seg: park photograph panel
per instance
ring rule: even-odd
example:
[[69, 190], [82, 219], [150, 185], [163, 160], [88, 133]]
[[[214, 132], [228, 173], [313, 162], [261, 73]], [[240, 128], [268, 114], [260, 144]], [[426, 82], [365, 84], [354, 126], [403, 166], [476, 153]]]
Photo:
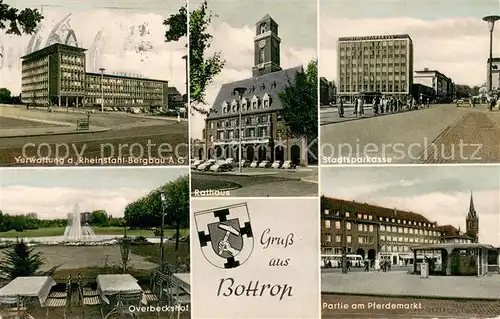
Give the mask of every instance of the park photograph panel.
[[4, 5], [10, 14], [2, 13], [0, 34], [0, 166], [149, 166], [188, 165], [188, 115], [186, 111], [187, 73], [187, 39], [186, 22], [184, 19], [184, 33], [177, 34], [179, 17], [183, 11], [184, 2], [152, 0], [145, 4], [130, 2], [111, 3], [107, 1], [98, 3], [61, 1], [50, 5], [40, 0], [28, 2], [8, 1]]
[[205, 319], [218, 318], [320, 318], [319, 299], [319, 231], [318, 198], [268, 198], [264, 200], [260, 198], [194, 198], [191, 203], [192, 273], [192, 297], [194, 301], [192, 311], [193, 318]]
[[188, 168], [64, 168], [0, 169], [0, 317], [5, 318], [119, 318], [190, 318], [189, 183]]
[[498, 283], [500, 279], [500, 166], [453, 166], [421, 165], [417, 166], [399, 166], [331, 167], [322, 169], [321, 224], [321, 285], [323, 318], [440, 318], [491, 318], [500, 316], [498, 304]]
[[432, 6], [422, 1], [356, 1], [320, 2], [320, 126], [322, 163], [327, 165], [344, 164], [421, 164], [500, 163], [500, 99], [500, 61], [498, 16], [499, 6], [496, 0], [450, 2], [443, 0], [434, 1]]
[[191, 178], [192, 196], [272, 197], [287, 196], [317, 196], [318, 131], [317, 37], [317, 2], [308, 0], [294, 1], [190, 1], [190, 98]]

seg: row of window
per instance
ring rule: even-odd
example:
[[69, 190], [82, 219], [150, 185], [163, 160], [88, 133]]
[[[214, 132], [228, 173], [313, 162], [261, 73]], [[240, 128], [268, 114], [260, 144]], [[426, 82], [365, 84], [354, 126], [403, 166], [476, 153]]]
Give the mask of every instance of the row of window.
[[359, 50], [365, 48], [372, 48], [385, 47], [396, 50], [402, 48], [400, 49], [404, 49], [407, 47], [407, 43], [408, 39], [403, 40], [383, 41], [368, 41], [360, 42], [362, 41], [352, 42], [343, 42], [339, 43], [339, 48], [342, 50]]
[[41, 67], [45, 67], [47, 66], [49, 57], [47, 56], [44, 57], [39, 59], [27, 61], [23, 61], [22, 64], [22, 72], [28, 71], [28, 70]]
[[[242, 124], [245, 125], [256, 125], [260, 124], [269, 125], [271, 122], [271, 115], [267, 114], [266, 115], [262, 115], [252, 116], [242, 118]], [[209, 125], [210, 129], [221, 129], [233, 127], [237, 127], [239, 122], [239, 119], [232, 119], [230, 120], [212, 121]]]
[[89, 83], [105, 84], [121, 86], [127, 87], [148, 87], [163, 88], [163, 83], [161, 82], [144, 80], [142, 79], [131, 79], [111, 78], [104, 76], [101, 82], [101, 77], [92, 75], [92, 76], [87, 75], [87, 79]]
[[[257, 96], [253, 96], [249, 102], [246, 98], [242, 98], [241, 103], [242, 107], [241, 108], [242, 112], [254, 110], [257, 110], [261, 108], [269, 108], [271, 105], [271, 99], [267, 93], [260, 100]], [[225, 114], [231, 113], [235, 113], [239, 112], [239, 102], [235, 99], [229, 104], [225, 100], [222, 105], [222, 113]]]
[[73, 55], [69, 54], [61, 54], [60, 59], [61, 57], [61, 62], [66, 63], [81, 65], [84, 65], [85, 61], [85, 58], [82, 56]]
[[44, 67], [40, 67], [32, 69], [22, 72], [22, 78], [28, 78], [33, 77], [39, 75], [48, 75], [48, 67], [46, 66]]
[[[124, 98], [139, 97], [143, 98], [158, 99], [162, 100], [163, 99], [163, 95], [155, 94], [149, 94], [129, 93], [120, 93], [114, 92], [108, 93], [110, 92], [104, 92], [104, 96], [106, 97], [113, 96], [111, 97]], [[87, 91], [86, 94], [90, 96], [95, 96], [99, 97], [102, 95], [101, 92], [97, 92], [97, 91], [92, 92]]]
[[[380, 225], [380, 232], [390, 232], [402, 234], [410, 234], [430, 236], [441, 236], [441, 232], [431, 230], [406, 227], [402, 227], [386, 225]], [[357, 224], [358, 231], [363, 232], [373, 232], [376, 226], [372, 224]], [[332, 228], [332, 220], [324, 220], [324, 228], [328, 229]], [[340, 231], [341, 227], [341, 221], [334, 221], [334, 228]], [[352, 223], [347, 221], [346, 222], [346, 229], [351, 231], [352, 227]]]
[[[251, 128], [247, 129], [243, 129], [242, 132], [242, 138], [247, 137], [257, 137], [264, 138], [269, 136], [268, 131], [266, 128]], [[238, 134], [238, 130], [229, 130], [231, 131], [227, 131], [219, 132], [217, 134], [217, 139], [220, 140], [224, 140], [228, 139], [231, 140], [235, 138], [239, 138]]]
[[[441, 242], [439, 239], [436, 239], [405, 237], [406, 241], [401, 238], [395, 238], [396, 240], [386, 240], [381, 238], [381, 241], [385, 242], [392, 242], [390, 241], [399, 242], [403, 242], [415, 244], [435, 244]], [[357, 236], [357, 244], [375, 244], [375, 236]], [[330, 234], [324, 234], [324, 242], [328, 243], [332, 243], [333, 236]], [[342, 235], [335, 235], [335, 243], [342, 243]], [[346, 243], [349, 244], [353, 242], [353, 239], [351, 235], [346, 235]]]
[[[431, 223], [411, 220], [407, 220], [398, 218], [393, 218], [378, 216], [378, 221], [382, 221], [406, 225], [421, 226], [421, 227], [436, 228], [436, 223]], [[357, 217], [357, 219], [374, 220], [373, 215], [365, 213], [357, 213], [357, 214], [345, 211], [344, 213], [346, 218], [353, 217]], [[324, 211], [324, 215], [340, 216], [340, 210], [336, 209], [331, 210], [325, 209]], [[394, 213], [397, 214], [396, 210]]]
[[26, 85], [38, 83], [47, 83], [44, 85], [47, 85], [48, 81], [48, 77], [45, 73], [44, 75], [38, 75], [34, 77], [27, 78], [23, 78], [22, 81], [22, 85]]
[[353, 81], [360, 82], [369, 81], [374, 82], [372, 81], [377, 81], [381, 82], [382, 81], [386, 82], [391, 81], [395, 81], [408, 80], [408, 77], [405, 76], [405, 74], [399, 75], [399, 73], [388, 75], [387, 74], [380, 76], [382, 75], [370, 76], [372, 77], [366, 76], [357, 76], [355, 75], [351, 77], [350, 75], [342, 77], [340, 77], [340, 82], [348, 82]]
[[406, 92], [407, 90], [406, 84], [399, 85], [395, 85], [389, 84], [388, 86], [384, 85], [380, 86], [378, 85], [374, 86], [374, 85], [369, 86], [367, 85], [362, 85], [364, 86], [358, 85], [357, 87], [353, 85], [351, 86], [341, 84], [340, 87], [339, 91], [344, 93], [349, 92], [373, 91], [388, 92]]

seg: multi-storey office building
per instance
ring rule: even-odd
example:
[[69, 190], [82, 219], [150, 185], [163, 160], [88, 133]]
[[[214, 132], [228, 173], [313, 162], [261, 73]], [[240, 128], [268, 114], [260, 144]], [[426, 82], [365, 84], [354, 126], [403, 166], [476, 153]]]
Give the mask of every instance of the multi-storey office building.
[[[268, 15], [267, 15], [256, 23], [256, 34], [254, 40], [254, 65], [251, 70], [253, 77], [222, 85], [207, 118], [203, 139], [205, 143], [203, 148], [194, 149], [195, 157], [200, 159], [213, 158], [233, 158], [239, 161], [239, 145], [240, 139], [239, 132], [241, 132], [242, 153], [241, 160], [257, 161], [268, 160], [292, 161], [298, 165], [308, 165], [308, 155], [306, 141], [300, 138], [287, 138], [287, 128], [280, 114], [282, 104], [279, 95], [295, 77], [298, 72], [303, 72], [302, 66], [287, 69], [283, 70], [280, 65], [280, 46], [281, 40], [278, 35], [278, 24]], [[234, 90], [238, 88], [244, 89], [240, 100], [239, 94]], [[318, 105], [311, 105], [313, 109]]]
[[143, 106], [150, 107], [168, 107], [168, 81], [163, 81], [114, 75], [110, 75], [97, 73], [86, 73], [86, 92], [85, 105], [101, 105], [102, 101], [104, 106], [113, 107], [123, 106], [126, 107]]
[[413, 79], [413, 83], [421, 84], [433, 88], [436, 99], [450, 98], [455, 95], [454, 83], [451, 79], [442, 73], [437, 70], [429, 70], [428, 68], [424, 68], [424, 70], [419, 70], [415, 72]]
[[22, 87], [21, 98], [24, 103], [30, 103], [40, 105], [81, 105], [83, 99], [85, 95], [85, 49], [70, 46], [62, 44], [54, 44], [39, 50], [22, 57]]
[[344, 246], [348, 254], [358, 254], [368, 259], [383, 258], [390, 258], [393, 264], [413, 258], [410, 247], [421, 245], [441, 242], [442, 233], [435, 222], [430, 221], [422, 215], [417, 213], [381, 207], [369, 204], [331, 198], [321, 197], [321, 254], [341, 254]]
[[106, 107], [125, 106], [139, 106], [168, 107], [168, 81], [95, 73], [87, 73], [85, 62], [85, 49], [57, 43], [22, 57], [22, 91], [21, 96], [23, 103], [50, 106], [48, 105], [69, 106], [83, 106], [102, 105]]
[[395, 35], [368, 36], [356, 37], [345, 37], [339, 38], [337, 43], [338, 83], [337, 91], [339, 96], [348, 102], [352, 102], [356, 97], [363, 96], [369, 104], [372, 100], [373, 96], [380, 95], [401, 96], [410, 94], [413, 78], [413, 42], [408, 34]]

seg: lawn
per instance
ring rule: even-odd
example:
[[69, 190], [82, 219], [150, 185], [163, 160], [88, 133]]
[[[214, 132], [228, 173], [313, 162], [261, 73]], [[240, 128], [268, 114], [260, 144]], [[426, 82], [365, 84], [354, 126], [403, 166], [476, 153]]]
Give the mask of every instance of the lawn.
[[[13, 231], [5, 232], [0, 232], [0, 238], [32, 237], [42, 237], [63, 236], [66, 227], [56, 227], [54, 228], [42, 228], [34, 230], [26, 230], [22, 232]], [[92, 227], [92, 228], [96, 235], [124, 235], [124, 228], [120, 227]], [[153, 230], [139, 229], [133, 229], [135, 230], [127, 229], [127, 235], [134, 236], [155, 237]], [[175, 234], [175, 230], [171, 229], [165, 229], [165, 237], [170, 237]], [[188, 234], [188, 229], [181, 229], [181, 236], [184, 236]]]

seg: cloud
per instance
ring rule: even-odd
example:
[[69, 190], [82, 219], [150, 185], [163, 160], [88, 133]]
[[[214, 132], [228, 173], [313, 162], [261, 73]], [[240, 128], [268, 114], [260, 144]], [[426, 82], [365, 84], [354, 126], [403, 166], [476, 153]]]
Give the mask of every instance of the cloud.
[[[181, 93], [185, 93], [185, 62], [182, 58], [186, 53], [185, 38], [177, 42], [165, 43], [164, 38], [166, 27], [162, 25], [164, 19], [161, 15], [152, 13], [128, 13], [124, 11], [94, 10], [71, 14], [61, 28], [69, 28], [73, 30], [79, 46], [87, 49], [87, 72], [99, 72], [99, 67], [104, 67], [107, 73], [123, 73], [161, 80], [168, 80], [170, 85], [176, 87]], [[3, 52], [2, 66], [0, 70], [0, 87], [6, 87], [15, 94], [20, 94], [21, 78], [20, 57], [25, 54], [30, 42], [31, 36], [14, 37], [3, 34], [1, 43], [4, 47]], [[44, 47], [56, 25], [70, 13], [46, 10], [37, 41]], [[66, 32], [61, 35], [65, 39]]]
[[74, 206], [78, 203], [81, 210], [86, 210], [91, 211], [99, 209], [103, 209], [109, 214], [115, 217], [122, 217], [126, 206], [146, 194], [151, 190], [147, 189], [117, 188], [115, 189], [87, 189], [56, 187], [51, 188], [41, 187], [19, 186], [8, 186], [2, 188], [1, 206], [0, 210], [4, 213], [16, 215], [18, 214], [37, 213], [39, 218], [45, 219], [66, 218], [67, 214], [73, 212]]
[[[208, 32], [214, 36], [213, 41], [207, 54], [220, 51], [226, 62], [224, 69], [214, 80], [212, 84], [206, 89], [206, 99], [207, 105], [205, 109], [209, 108], [215, 99], [221, 86], [226, 83], [251, 77], [254, 64], [254, 37], [255, 35], [254, 26], [235, 27], [223, 22], [218, 24], [213, 24]], [[283, 41], [281, 45], [281, 67], [284, 69], [300, 65], [305, 65], [317, 56], [315, 48], [293, 46], [289, 46]], [[191, 118], [190, 122], [191, 136], [194, 138], [202, 138], [201, 132], [204, 127], [204, 116], [195, 113]]]
[[[321, 25], [320, 42], [321, 49], [320, 54], [320, 74], [328, 78], [337, 80], [337, 63], [336, 42], [339, 37], [348, 36], [363, 36], [408, 33], [412, 39], [414, 47], [414, 70], [419, 70], [425, 68], [436, 69], [448, 76], [457, 84], [480, 85], [486, 82], [486, 63], [489, 53], [489, 41], [488, 32], [484, 22], [480, 19], [472, 18], [453, 18], [429, 21], [406, 17], [379, 19], [345, 19], [322, 16], [320, 20]], [[497, 41], [493, 53], [500, 54], [500, 46]]]

